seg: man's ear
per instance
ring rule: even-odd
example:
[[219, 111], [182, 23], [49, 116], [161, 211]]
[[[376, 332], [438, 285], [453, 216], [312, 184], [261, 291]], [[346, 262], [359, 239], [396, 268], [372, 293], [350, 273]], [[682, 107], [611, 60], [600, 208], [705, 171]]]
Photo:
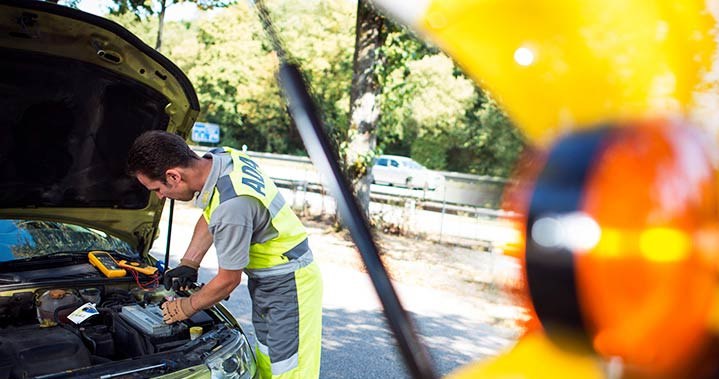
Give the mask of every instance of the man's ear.
[[180, 182], [182, 178], [181, 173], [176, 169], [173, 168], [171, 169], [166, 170], [165, 175], [166, 182], [169, 183], [176, 184]]

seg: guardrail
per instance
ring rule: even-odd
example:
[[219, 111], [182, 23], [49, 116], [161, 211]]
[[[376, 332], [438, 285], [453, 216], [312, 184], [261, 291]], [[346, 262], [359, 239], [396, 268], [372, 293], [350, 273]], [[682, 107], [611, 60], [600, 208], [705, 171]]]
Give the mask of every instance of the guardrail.
[[[444, 171], [435, 171], [445, 176], [445, 184], [435, 191], [405, 189], [373, 185], [370, 195], [372, 201], [390, 204], [399, 204], [408, 199], [414, 200], [417, 207], [426, 210], [451, 214], [460, 214], [472, 217], [495, 218], [515, 218], [520, 216], [514, 212], [499, 209], [503, 188], [509, 181], [503, 178], [499, 178]], [[275, 168], [270, 176], [279, 187], [326, 194], [321, 175], [317, 171], [308, 157], [269, 153], [246, 151], [248, 155], [261, 161], [267, 161], [286, 166], [282, 169]], [[213, 148], [201, 146], [190, 146], [199, 154], [203, 154]]]

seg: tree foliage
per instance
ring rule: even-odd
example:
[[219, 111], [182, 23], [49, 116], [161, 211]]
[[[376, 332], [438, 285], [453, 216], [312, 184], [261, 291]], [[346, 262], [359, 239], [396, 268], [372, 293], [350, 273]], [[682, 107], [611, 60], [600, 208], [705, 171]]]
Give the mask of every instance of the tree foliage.
[[113, 4], [109, 8], [110, 14], [119, 15], [132, 14], [139, 20], [144, 18], [148, 18], [153, 15], [156, 15], [158, 20], [154, 46], [159, 51], [162, 45], [166, 10], [173, 5], [183, 3], [192, 3], [202, 10], [209, 10], [218, 7], [226, 7], [234, 3], [236, 0], [112, 0]]
[[161, 11], [161, 2], [166, 7], [185, 2], [191, 2], [197, 5], [200, 10], [207, 10], [219, 7], [226, 7], [236, 2], [236, 0], [113, 0], [109, 8], [110, 12], [117, 15], [129, 13], [133, 14], [139, 19], [149, 15], [155, 14]]
[[512, 167], [523, 147], [521, 136], [495, 101], [464, 75], [451, 59], [433, 47], [425, 44], [406, 31], [399, 29], [388, 38], [389, 42], [385, 48], [388, 62], [384, 72], [383, 104], [378, 146], [385, 153], [410, 156], [430, 168], [486, 175], [507, 176], [511, 173]]
[[473, 104], [465, 113], [462, 127], [456, 131], [453, 143], [449, 145], [448, 155], [454, 158], [447, 162], [446, 169], [452, 171], [461, 171], [485, 175], [505, 177], [510, 175], [514, 164], [524, 146], [524, 141], [518, 129], [514, 127], [509, 119], [493, 98], [487, 93], [475, 88], [477, 95]]
[[[490, 94], [475, 86], [448, 57], [396, 25], [388, 24], [386, 39], [381, 49], [383, 58], [375, 68], [380, 86], [380, 116], [376, 130], [378, 152], [410, 156], [431, 168], [487, 175], [507, 176], [524, 144], [521, 136]], [[167, 22], [162, 51], [184, 70], [197, 90], [202, 110], [199, 120], [221, 124], [222, 144], [238, 146], [245, 144], [252, 150], [305, 155], [303, 145], [288, 115], [276, 81], [277, 59], [267, 41], [254, 11], [244, 1], [223, 9], [204, 13], [194, 22]], [[339, 146], [347, 146], [350, 138], [349, 129], [350, 89], [355, 38], [356, 4], [344, 1], [317, 0], [311, 1], [265, 0], [276, 27], [293, 59], [300, 64], [309, 83], [328, 130]], [[158, 24], [147, 17], [135, 17], [136, 13], [111, 16], [152, 45]]]

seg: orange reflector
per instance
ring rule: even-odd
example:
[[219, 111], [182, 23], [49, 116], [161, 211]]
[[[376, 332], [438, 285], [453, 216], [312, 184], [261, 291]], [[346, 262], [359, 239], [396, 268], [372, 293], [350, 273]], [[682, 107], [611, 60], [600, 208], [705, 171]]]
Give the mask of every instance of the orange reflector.
[[701, 137], [687, 125], [677, 125], [661, 120], [614, 130], [595, 159], [583, 192], [582, 210], [601, 227], [601, 235], [596, 245], [585, 251], [575, 251], [577, 290], [581, 312], [595, 348], [601, 355], [622, 357], [628, 364], [637, 365], [653, 373], [673, 373], [690, 363], [707, 336], [708, 319], [715, 292], [717, 251], [708, 249], [707, 245], [716, 246], [717, 204], [716, 176]]

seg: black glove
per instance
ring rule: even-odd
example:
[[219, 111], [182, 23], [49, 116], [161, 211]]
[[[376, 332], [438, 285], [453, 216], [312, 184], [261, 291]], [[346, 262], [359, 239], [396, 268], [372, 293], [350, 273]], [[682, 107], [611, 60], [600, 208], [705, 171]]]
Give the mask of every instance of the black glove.
[[198, 269], [185, 265], [181, 265], [164, 273], [164, 280], [163, 280], [165, 289], [168, 290], [171, 288], [176, 291], [189, 288], [198, 280]]

